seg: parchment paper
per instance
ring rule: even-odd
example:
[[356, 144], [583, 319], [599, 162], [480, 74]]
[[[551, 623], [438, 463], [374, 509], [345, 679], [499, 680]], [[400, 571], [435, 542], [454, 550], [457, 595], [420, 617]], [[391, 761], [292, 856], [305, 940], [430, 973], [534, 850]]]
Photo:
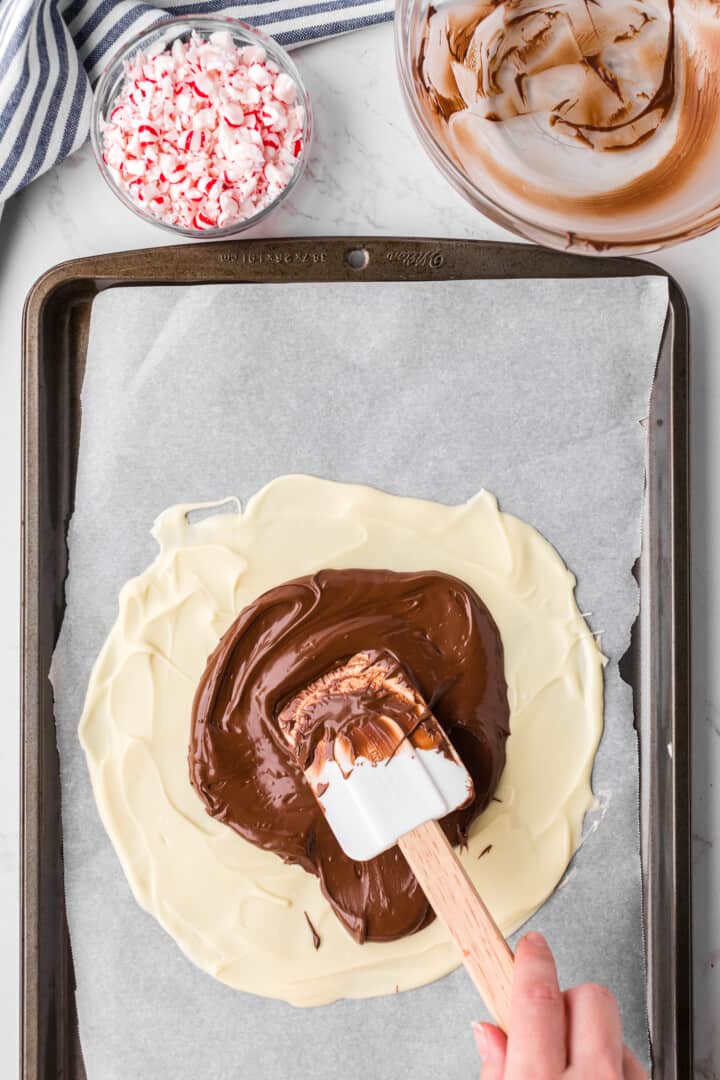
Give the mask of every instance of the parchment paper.
[[521, 516], [546, 534], [578, 577], [578, 600], [610, 659], [606, 680], [606, 727], [593, 778], [602, 807], [563, 885], [531, 922], [550, 937], [565, 985], [592, 979], [610, 984], [620, 997], [627, 1040], [641, 1057], [647, 1057], [638, 824], [638, 762], [630, 692], [617, 673], [639, 602], [630, 567], [639, 553], [646, 415], [667, 301], [666, 281], [649, 278], [573, 281], [201, 286], [110, 290], [94, 302], [85, 384], [75, 513], [69, 532], [70, 565], [66, 613], [53, 671], [62, 780], [67, 907], [75, 965], [81, 1038], [89, 1080], [398, 1080], [468, 1080], [478, 1074], [469, 1023], [485, 1014], [464, 970], [415, 992], [306, 1010], [232, 991], [193, 967], [156, 922], [137, 907], [98, 816], [76, 730], [92, 664], [115, 618], [119, 588], [156, 555], [149, 531], [155, 517], [170, 504], [236, 494], [244, 499], [278, 474], [300, 471], [456, 504], [485, 486], [498, 495], [502, 508]]

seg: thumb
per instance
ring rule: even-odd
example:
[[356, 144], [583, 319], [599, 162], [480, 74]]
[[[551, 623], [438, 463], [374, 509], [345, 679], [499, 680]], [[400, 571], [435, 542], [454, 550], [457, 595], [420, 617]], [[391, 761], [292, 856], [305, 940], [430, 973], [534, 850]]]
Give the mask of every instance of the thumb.
[[483, 1023], [474, 1023], [473, 1030], [476, 1046], [482, 1062], [481, 1080], [503, 1080], [504, 1075], [507, 1044], [506, 1036], [495, 1026]]

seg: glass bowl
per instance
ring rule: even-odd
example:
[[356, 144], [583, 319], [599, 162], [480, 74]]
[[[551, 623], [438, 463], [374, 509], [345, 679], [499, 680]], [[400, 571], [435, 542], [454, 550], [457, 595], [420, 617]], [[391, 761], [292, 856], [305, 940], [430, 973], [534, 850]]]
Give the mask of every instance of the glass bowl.
[[[400, 83], [419, 141], [444, 176], [482, 214], [518, 235], [547, 246], [591, 254], [645, 253], [707, 232], [720, 224], [720, 61], [713, 61], [713, 35], [717, 36], [717, 14], [710, 0], [672, 6], [659, 19], [653, 0], [639, 0], [631, 5], [614, 2], [592, 5], [577, 1], [597, 36], [607, 30], [594, 102], [562, 90], [569, 79], [586, 88], [573, 65], [587, 76], [597, 57], [571, 45], [581, 58], [568, 60], [568, 39], [576, 31], [570, 14], [575, 0], [544, 5], [515, 3], [508, 18], [504, 4], [485, 5], [482, 0], [396, 0], [395, 44]], [[633, 95], [626, 94], [627, 112], [618, 119], [604, 103], [610, 121], [593, 119], [579, 124], [569, 110], [592, 106], [601, 94], [618, 95], [632, 85]], [[526, 57], [537, 41], [539, 57]], [[612, 29], [609, 20], [628, 20]], [[523, 28], [520, 19], [537, 20]], [[543, 112], [536, 103], [544, 97]]]
[[[306, 163], [312, 135], [312, 117], [309, 96], [297, 69], [287, 52], [272, 39], [256, 29], [238, 20], [222, 17], [188, 16], [163, 18], [127, 42], [109, 61], [98, 82], [95, 92], [91, 120], [91, 140], [96, 160], [105, 181], [124, 205], [142, 219], [175, 234], [205, 240], [231, 237], [258, 224], [285, 200], [300, 178]], [[178, 39], [187, 41], [194, 32], [206, 39], [214, 32], [230, 32], [234, 44], [240, 47], [257, 46], [264, 50], [268, 59], [293, 80], [297, 89], [296, 101], [304, 110], [301, 148], [292, 174], [286, 185], [269, 204], [246, 218], [226, 225], [203, 228], [190, 228], [163, 221], [144, 208], [117, 184], [104, 159], [103, 126], [117, 98], [125, 79], [125, 63], [138, 52], [161, 51]]]

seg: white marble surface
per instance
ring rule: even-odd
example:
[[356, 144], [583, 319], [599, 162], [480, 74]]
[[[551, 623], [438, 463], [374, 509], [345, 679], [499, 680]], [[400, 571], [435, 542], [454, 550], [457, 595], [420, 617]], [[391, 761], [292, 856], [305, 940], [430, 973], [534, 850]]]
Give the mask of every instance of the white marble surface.
[[[103, 185], [87, 147], [9, 203], [0, 219], [0, 480], [4, 525], [0, 532], [0, 679], [4, 690], [3, 731], [0, 771], [0, 1076], [17, 1076], [18, 746], [20, 427], [20, 340], [22, 303], [29, 286], [47, 267], [71, 257], [169, 243], [167, 235], [133, 218]], [[257, 231], [261, 235], [362, 234], [422, 235], [500, 239], [508, 235], [479, 216], [450, 189], [421, 152], [403, 110], [395, 77], [391, 27], [387, 25], [310, 47], [296, 54], [316, 107], [316, 138], [308, 173], [287, 207]], [[720, 664], [716, 663], [720, 607], [720, 298], [720, 232], [655, 257], [677, 277], [689, 300], [692, 326], [692, 362], [694, 721], [694, 843], [696, 1042], [698, 1079], [720, 1080], [720, 859], [715, 844], [720, 841]]]

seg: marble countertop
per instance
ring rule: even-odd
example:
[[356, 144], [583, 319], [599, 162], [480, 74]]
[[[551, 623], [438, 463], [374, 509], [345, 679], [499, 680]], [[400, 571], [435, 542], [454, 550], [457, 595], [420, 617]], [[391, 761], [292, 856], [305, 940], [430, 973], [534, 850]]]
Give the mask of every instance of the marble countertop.
[[[0, 219], [0, 479], [5, 525], [0, 531], [0, 679], [5, 688], [4, 737], [0, 766], [0, 1076], [17, 1076], [18, 1046], [18, 720], [20, 513], [20, 342], [22, 302], [32, 282], [51, 265], [70, 258], [172, 242], [172, 238], [130, 215], [103, 184], [88, 146], [8, 203]], [[316, 107], [316, 135], [307, 175], [284, 208], [248, 236], [374, 234], [514, 240], [473, 211], [442, 179], [420, 149], [404, 111], [395, 75], [391, 26], [385, 25], [312, 46], [295, 53]], [[720, 857], [715, 845], [720, 839], [720, 664], [714, 662], [720, 622], [720, 391], [720, 230], [716, 233], [658, 255], [654, 260], [676, 276], [689, 301], [692, 333], [692, 456], [694, 772], [694, 830], [693, 834], [696, 1078], [720, 1080]]]

